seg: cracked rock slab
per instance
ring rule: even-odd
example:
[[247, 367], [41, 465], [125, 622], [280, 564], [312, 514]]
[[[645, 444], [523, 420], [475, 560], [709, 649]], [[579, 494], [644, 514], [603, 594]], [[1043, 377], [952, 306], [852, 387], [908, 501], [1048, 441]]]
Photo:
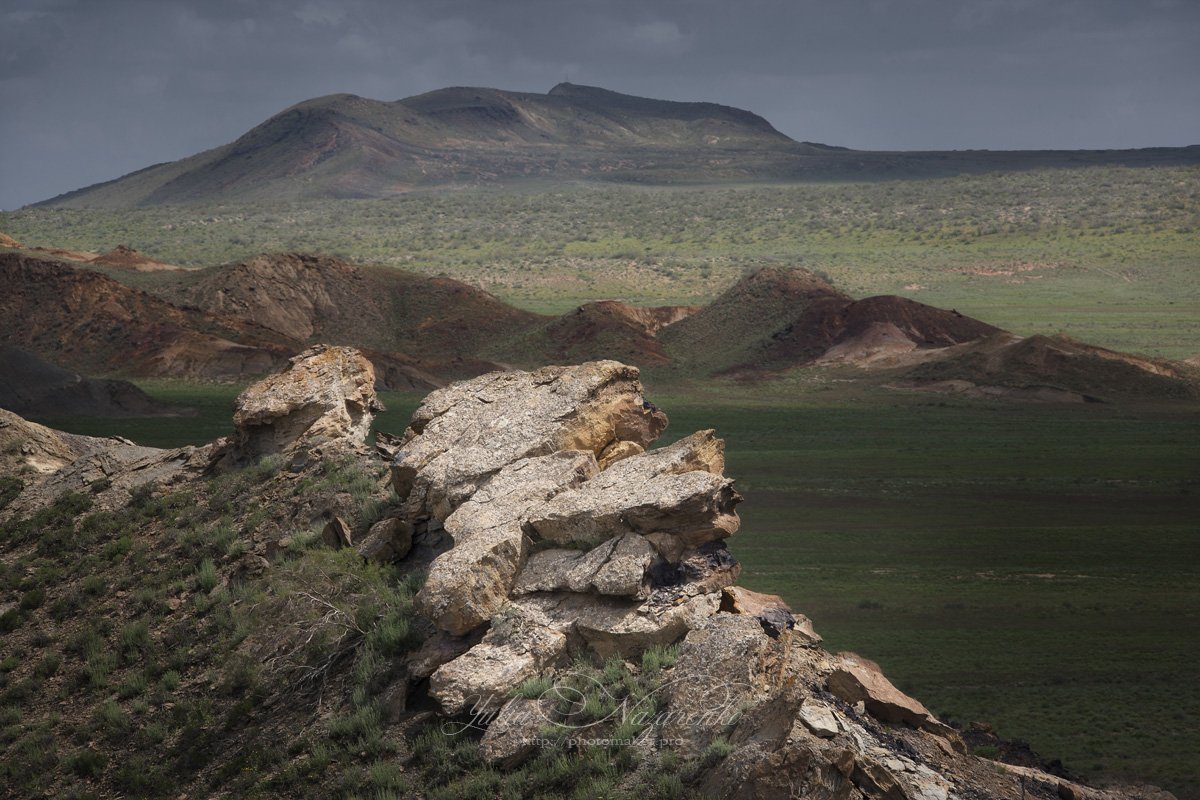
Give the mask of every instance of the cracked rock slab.
[[594, 454], [585, 451], [565, 450], [550, 455], [520, 460], [501, 469], [445, 521], [445, 530], [454, 542], [453, 547], [437, 557], [430, 566], [426, 582], [416, 597], [418, 609], [445, 631], [460, 635], [488, 621], [505, 603], [526, 557], [527, 544], [522, 523], [529, 510], [566, 489], [577, 485], [598, 472]]
[[723, 466], [723, 444], [710, 430], [699, 432], [667, 447], [622, 459], [577, 489], [560, 494], [530, 516], [529, 526], [540, 539], [561, 544], [596, 544], [627, 533], [669, 535], [680, 548], [692, 547], [733, 534], [740, 525], [735, 508], [742, 498], [733, 488], [733, 481], [709, 470]]
[[625, 658], [638, 657], [650, 647], [672, 645], [693, 629], [702, 625], [717, 611], [717, 595], [703, 595], [682, 600], [677, 604], [664, 606], [614, 597], [563, 592], [551, 593], [528, 594], [513, 601], [511, 607], [519, 608], [528, 616], [542, 620], [542, 624], [572, 634], [601, 659], [616, 655]]
[[511, 692], [527, 679], [538, 676], [565, 654], [567, 637], [564, 633], [546, 625], [538, 613], [515, 606], [509, 606], [493, 620], [492, 627], [479, 643], [460, 656], [438, 668], [430, 677], [430, 692], [448, 715], [468, 711], [474, 714], [496, 711], [507, 701]]
[[868, 713], [884, 722], [905, 724], [915, 728], [921, 728], [934, 718], [932, 714], [918, 701], [901, 692], [886, 678], [877, 664], [853, 653], [842, 653], [838, 667], [831, 672], [826, 681], [828, 690], [842, 700], [850, 704], [863, 702]]
[[432, 392], [414, 414], [401, 449], [393, 460], [392, 481], [409, 517], [445, 519], [501, 468], [520, 459], [550, 454], [560, 450], [583, 450], [598, 456], [616, 442], [629, 441], [646, 448], [666, 428], [666, 415], [644, 407], [638, 369], [612, 361], [597, 361], [575, 366], [553, 366], [536, 370], [491, 373]]
[[538, 552], [529, 557], [513, 588], [513, 593], [519, 595], [537, 591], [566, 591], [632, 597], [644, 594], [646, 571], [658, 557], [654, 547], [642, 536], [630, 533], [618, 538], [611, 539], [585, 553], [572, 550], [555, 549]]

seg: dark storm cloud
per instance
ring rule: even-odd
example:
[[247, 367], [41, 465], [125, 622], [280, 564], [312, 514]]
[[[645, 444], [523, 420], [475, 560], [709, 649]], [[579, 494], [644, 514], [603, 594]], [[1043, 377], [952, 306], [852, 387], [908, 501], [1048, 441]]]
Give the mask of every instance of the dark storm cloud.
[[749, 0], [733, 3], [708, 0], [449, 0], [421, 2], [302, 0], [5, 0], [0, 12], [0, 207], [8, 208], [224, 143], [285, 106], [316, 95], [342, 91], [393, 100], [448, 85], [482, 85], [542, 92], [564, 79], [662, 98], [712, 100], [755, 110], [794, 138], [881, 149], [1179, 146], [1200, 140], [1200, 4], [1191, 0]]

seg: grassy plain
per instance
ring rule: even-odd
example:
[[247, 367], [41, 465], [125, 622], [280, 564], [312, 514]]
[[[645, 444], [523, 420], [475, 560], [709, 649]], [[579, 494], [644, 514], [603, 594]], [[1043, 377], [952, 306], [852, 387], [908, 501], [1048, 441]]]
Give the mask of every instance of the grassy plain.
[[[812, 618], [832, 649], [853, 649], [879, 661], [896, 683], [951, 720], [985, 720], [1093, 779], [1148, 779], [1190, 798], [1200, 798], [1200, 412], [1196, 404], [1052, 406], [993, 403], [902, 394], [852, 386], [839, 372], [825, 371], [762, 386], [667, 382], [645, 375], [651, 398], [673, 417], [668, 439], [713, 426], [728, 442], [728, 470], [746, 496], [743, 531], [732, 542], [750, 588], [779, 593]], [[961, 311], [1020, 333], [1063, 332], [1097, 345], [1170, 357], [1200, 354], [1200, 169], [1173, 167], [1146, 169], [1095, 168], [896, 182], [674, 189], [588, 186], [524, 191], [486, 189], [419, 194], [393, 200], [97, 211], [29, 209], [0, 215], [0, 229], [29, 244], [102, 250], [124, 242], [166, 262], [211, 265], [268, 250], [317, 251], [467, 280], [525, 308], [558, 313], [586, 300], [617, 297], [644, 304], [706, 302], [755, 265], [798, 263], [821, 271], [854, 295], [893, 293]], [[144, 381], [149, 393], [197, 409], [195, 416], [141, 420], [44, 420], [56, 427], [162, 445], [204, 442], [229, 432], [233, 386]], [[399, 433], [419, 397], [392, 394], [378, 427]], [[123, 277], [145, 285], [162, 278], [151, 274]]]
[[[28, 209], [0, 214], [0, 229], [27, 244], [101, 250], [123, 242], [166, 262], [197, 266], [217, 264], [276, 249], [318, 252], [463, 279], [524, 308], [559, 314], [588, 299], [621, 298], [641, 304], [706, 302], [750, 268], [768, 264], [800, 264], [826, 273], [842, 288], [855, 296], [893, 293], [961, 311], [1022, 334], [1062, 332], [1101, 346], [1170, 357], [1200, 354], [1200, 245], [1200, 167], [1123, 168], [1095, 167], [909, 181], [674, 188], [584, 185], [521, 190], [493, 188], [419, 193], [390, 200], [347, 200], [294, 204], [163, 207], [119, 211]], [[124, 279], [150, 283], [163, 276], [139, 275]]]
[[[1193, 405], [1138, 406], [998, 404], [859, 389], [826, 372], [750, 394], [728, 384], [656, 388], [653, 375], [647, 376], [648, 396], [672, 416], [665, 442], [711, 426], [727, 439], [728, 473], [738, 479], [744, 525], [730, 545], [744, 565], [743, 585], [780, 595], [812, 618], [831, 650], [852, 649], [879, 661], [893, 680], [940, 715], [961, 722], [989, 720], [1002, 736], [1021, 739], [1093, 780], [1152, 780], [1185, 797], [1200, 797], [1200, 588], [1200, 407]], [[123, 433], [150, 444], [198, 443], [229, 431], [229, 405], [237, 387], [142, 382], [149, 393], [200, 409], [197, 417], [137, 421], [50, 420], [78, 432]], [[420, 396], [391, 392], [376, 427], [399, 434]]]

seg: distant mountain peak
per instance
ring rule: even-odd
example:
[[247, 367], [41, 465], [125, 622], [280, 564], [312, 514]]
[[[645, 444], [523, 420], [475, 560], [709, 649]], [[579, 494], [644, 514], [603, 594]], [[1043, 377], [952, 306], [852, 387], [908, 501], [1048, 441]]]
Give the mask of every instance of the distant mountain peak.
[[389, 197], [423, 186], [532, 179], [590, 179], [666, 183], [775, 178], [809, 151], [750, 111], [712, 103], [657, 100], [564, 81], [545, 94], [478, 87], [447, 87], [389, 103], [342, 92], [313, 98], [288, 107], [224, 146], [52, 199], [46, 204], [118, 207], [199, 202]]

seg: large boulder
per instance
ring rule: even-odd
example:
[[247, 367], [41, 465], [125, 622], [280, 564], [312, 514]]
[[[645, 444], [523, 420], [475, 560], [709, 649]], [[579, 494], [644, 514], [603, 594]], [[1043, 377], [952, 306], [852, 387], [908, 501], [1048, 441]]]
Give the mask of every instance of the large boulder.
[[740, 524], [734, 507], [742, 498], [733, 488], [733, 481], [721, 476], [723, 444], [710, 430], [698, 432], [670, 446], [636, 455], [619, 461], [577, 489], [559, 495], [532, 514], [528, 524], [540, 539], [561, 544], [596, 544], [627, 533], [654, 534], [670, 544], [666, 549], [694, 546], [733, 534]]
[[353, 348], [316, 345], [292, 358], [287, 369], [247, 388], [236, 400], [234, 418], [236, 433], [233, 441], [240, 454], [251, 457], [279, 453], [301, 445], [317, 445], [331, 441], [344, 440], [357, 445], [365, 442], [375, 412], [383, 409], [374, 390], [375, 378], [373, 366], [362, 354]]
[[413, 541], [413, 526], [401, 518], [389, 517], [374, 523], [369, 529], [365, 538], [357, 547], [359, 555], [367, 560], [387, 564], [403, 559], [412, 549]]
[[462, 634], [486, 622], [503, 606], [526, 556], [526, 539], [522, 525], [528, 511], [567, 488], [578, 485], [599, 471], [592, 452], [565, 450], [546, 456], [522, 459], [501, 469], [445, 521], [445, 530], [453, 540], [453, 547], [436, 558], [431, 565], [425, 584], [417, 596], [417, 607], [442, 629], [452, 634]]
[[547, 455], [563, 450], [583, 450], [598, 456], [620, 441], [630, 441], [644, 448], [656, 439], [668, 423], [664, 413], [644, 406], [638, 369], [612, 361], [598, 361], [575, 366], [547, 367], [530, 372], [516, 371], [491, 373], [432, 392], [414, 414], [392, 468], [393, 487], [406, 504], [406, 512], [413, 518], [431, 517], [443, 521], [498, 470], [523, 458]]

